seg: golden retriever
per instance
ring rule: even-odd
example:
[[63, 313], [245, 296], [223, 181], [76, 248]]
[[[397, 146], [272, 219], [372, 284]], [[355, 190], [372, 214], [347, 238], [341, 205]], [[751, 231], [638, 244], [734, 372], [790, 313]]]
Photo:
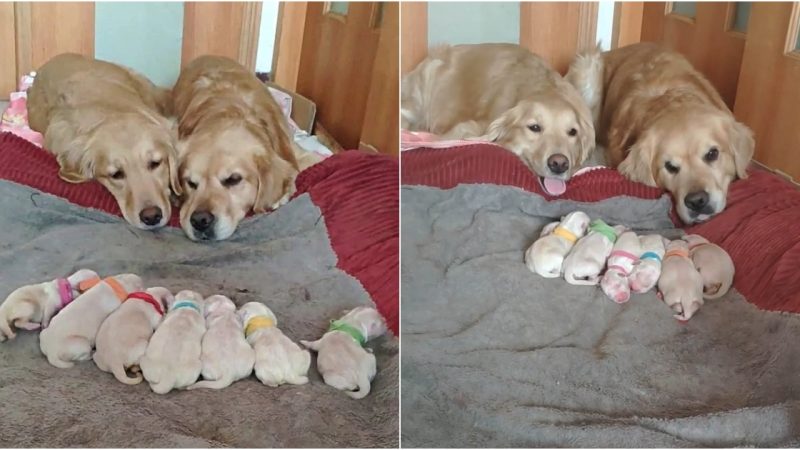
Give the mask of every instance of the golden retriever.
[[31, 128], [44, 134], [46, 148], [56, 156], [60, 167], [59, 177], [70, 183], [80, 183], [94, 178], [108, 189], [117, 201], [125, 220], [140, 229], [150, 229], [162, 226], [171, 218], [170, 185], [177, 194], [181, 192], [177, 176], [177, 156], [171, 122], [163, 116], [169, 112], [170, 95], [167, 91], [157, 88], [146, 78], [124, 67], [74, 54], [61, 54], [49, 60], [39, 69], [34, 83], [28, 92], [28, 109]]
[[640, 43], [603, 53], [595, 50], [576, 58], [567, 77], [584, 95], [597, 117], [598, 144], [606, 147], [607, 158], [610, 165], [632, 180], [667, 189], [676, 200], [676, 210], [683, 221], [689, 224], [705, 220], [725, 209], [728, 186], [733, 179], [747, 177], [746, 170], [754, 152], [754, 142], [751, 130], [736, 120], [715, 89], [682, 55], [650, 43]]
[[402, 102], [401, 107], [403, 127], [413, 131], [426, 131], [454, 139], [477, 139], [493, 141], [516, 154], [539, 177], [567, 180], [595, 148], [595, 134], [590, 111], [578, 92], [543, 60], [523, 47], [512, 44], [478, 44], [471, 45], [443, 46], [431, 49], [428, 57], [402, 79]]
[[174, 107], [179, 120], [179, 136], [180, 174], [185, 193], [180, 213], [180, 223], [187, 236], [194, 240], [222, 240], [232, 235], [239, 223], [251, 209], [260, 212], [279, 206], [294, 192], [294, 180], [299, 170], [294, 145], [290, 137], [287, 123], [280, 108], [266, 88], [255, 75], [233, 60], [217, 56], [201, 56], [191, 62], [183, 69], [173, 90]]

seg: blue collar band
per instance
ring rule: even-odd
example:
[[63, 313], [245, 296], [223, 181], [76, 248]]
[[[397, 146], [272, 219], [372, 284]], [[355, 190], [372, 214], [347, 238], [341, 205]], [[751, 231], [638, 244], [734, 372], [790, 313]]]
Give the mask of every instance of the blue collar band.
[[173, 305], [172, 311], [176, 310], [180, 308], [191, 308], [193, 309], [202, 315], [202, 314], [198, 306], [193, 302], [184, 300], [185, 301], [179, 301]]
[[658, 256], [655, 252], [646, 252], [640, 256], [640, 260], [648, 259], [652, 259], [660, 263], [661, 263], [662, 259], [662, 258]]

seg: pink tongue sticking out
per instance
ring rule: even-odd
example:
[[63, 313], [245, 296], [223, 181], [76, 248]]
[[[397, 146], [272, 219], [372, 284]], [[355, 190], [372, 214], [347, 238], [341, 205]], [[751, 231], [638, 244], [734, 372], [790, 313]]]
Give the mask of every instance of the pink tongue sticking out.
[[560, 179], [546, 177], [542, 177], [542, 184], [545, 190], [548, 194], [556, 196], [561, 195], [566, 191], [566, 182]]

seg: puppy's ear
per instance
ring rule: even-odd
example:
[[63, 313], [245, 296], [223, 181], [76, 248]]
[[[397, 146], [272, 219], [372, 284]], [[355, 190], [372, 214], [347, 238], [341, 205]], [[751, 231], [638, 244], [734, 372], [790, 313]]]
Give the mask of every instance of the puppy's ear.
[[621, 174], [634, 181], [643, 183], [656, 188], [657, 184], [653, 171], [655, 154], [655, 146], [652, 138], [646, 137], [642, 137], [631, 147], [626, 158], [619, 164], [618, 169]]
[[737, 176], [741, 179], [747, 178], [747, 168], [753, 156], [755, 144], [752, 131], [748, 127], [741, 123], [732, 120], [729, 133], [731, 141], [731, 149], [733, 153]]
[[271, 208], [277, 206], [278, 202], [288, 193], [292, 192], [294, 188], [294, 179], [297, 173], [296, 169], [288, 162], [272, 152], [268, 151], [265, 154], [255, 155], [255, 163], [258, 175], [257, 190], [256, 199], [253, 208], [254, 212], [259, 213], [265, 212], [268, 207]]
[[552, 233], [555, 228], [560, 224], [560, 221], [555, 221], [548, 224], [544, 227], [543, 228], [540, 233], [540, 237], [547, 235]]

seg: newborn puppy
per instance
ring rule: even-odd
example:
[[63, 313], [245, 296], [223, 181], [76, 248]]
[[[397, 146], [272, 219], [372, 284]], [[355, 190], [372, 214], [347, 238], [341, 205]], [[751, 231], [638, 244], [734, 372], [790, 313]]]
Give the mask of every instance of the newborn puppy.
[[664, 238], [656, 234], [640, 236], [641, 252], [638, 264], [636, 264], [630, 276], [628, 277], [630, 288], [633, 292], [640, 293], [646, 293], [655, 286], [660, 276], [662, 260], [665, 252]]
[[[152, 287], [143, 292], [133, 292], [129, 294], [127, 300], [103, 322], [97, 334], [96, 343], [96, 350], [93, 356], [94, 362], [99, 369], [106, 372], [111, 372], [120, 382], [132, 385], [139, 384], [143, 379], [138, 365], [148, 346], [148, 342], [154, 331], [159, 325], [164, 314], [164, 305], [173, 301], [173, 297], [168, 289], [161, 287]], [[134, 377], [129, 377], [126, 372], [126, 368], [138, 373]]]
[[703, 304], [703, 279], [694, 266], [689, 256], [688, 244], [682, 240], [674, 240], [667, 245], [661, 275], [658, 282], [659, 295], [665, 303], [675, 311], [673, 317], [682, 322], [688, 321]]
[[95, 342], [96, 335], [104, 320], [126, 300], [129, 292], [141, 290], [143, 287], [141, 278], [133, 274], [123, 274], [106, 278], [89, 289], [72, 302], [57, 315], [52, 320], [49, 326], [40, 333], [40, 349], [52, 365], [59, 368], [71, 368], [75, 364], [71, 361], [85, 361], [90, 359]]
[[256, 355], [255, 372], [257, 377], [263, 384], [274, 387], [286, 383], [300, 385], [308, 382], [307, 373], [310, 367], [311, 357], [309, 351], [302, 348], [286, 336], [277, 326], [277, 319], [269, 308], [258, 302], [250, 302], [240, 307], [239, 314], [245, 326], [245, 337], [255, 350]]
[[191, 385], [187, 389], [205, 388], [218, 389], [224, 388], [236, 381], [247, 377], [252, 373], [255, 360], [255, 353], [245, 338], [242, 322], [236, 312], [236, 306], [230, 299], [222, 295], [212, 295], [205, 300], [206, 331], [202, 339], [202, 351], [201, 355], [203, 380]]
[[204, 307], [203, 297], [197, 292], [186, 290], [179, 292], [174, 298], [164, 319], [151, 338], [144, 356], [140, 360], [140, 367], [153, 392], [166, 395], [170, 390], [185, 388], [195, 383], [200, 375], [202, 367], [201, 354], [201, 342], [206, 329], [203, 315]]
[[0, 342], [15, 338], [13, 327], [20, 329], [31, 330], [47, 327], [52, 316], [71, 302], [79, 295], [78, 286], [80, 282], [99, 277], [94, 271], [82, 268], [67, 278], [60, 278], [50, 281], [21, 287], [12, 292], [0, 306]]
[[731, 258], [725, 250], [699, 235], [687, 235], [682, 238], [688, 243], [691, 258], [697, 271], [699, 272], [703, 280], [703, 295], [705, 299], [715, 299], [724, 295], [730, 288], [732, 284], [735, 272], [734, 264]]
[[591, 219], [588, 215], [578, 210], [565, 216], [557, 226], [552, 223], [545, 227], [540, 236], [525, 253], [525, 261], [528, 268], [532, 271], [546, 278], [555, 278], [560, 276], [562, 272], [562, 264], [565, 257], [580, 237], [584, 235]]
[[600, 219], [596, 219], [589, 224], [588, 234], [577, 242], [564, 261], [564, 277], [567, 282], [574, 285], [595, 285], [599, 282], [601, 273], [618, 235], [625, 231], [624, 226], [618, 225], [613, 228]]
[[607, 263], [607, 269], [600, 283], [603, 291], [608, 297], [617, 303], [626, 303], [630, 298], [630, 288], [628, 278], [632, 271], [635, 263], [638, 261], [638, 257], [641, 253], [641, 245], [638, 237], [632, 230], [621, 234], [618, 238], [609, 256]]
[[319, 340], [311, 342], [300, 340], [302, 344], [312, 350], [318, 352], [317, 366], [326, 384], [343, 391], [353, 399], [360, 399], [368, 395], [371, 387], [370, 383], [376, 373], [376, 357], [362, 347], [370, 339], [381, 335], [387, 330], [382, 317], [375, 309], [368, 307], [358, 307], [345, 314], [341, 319], [332, 321], [328, 331]]

